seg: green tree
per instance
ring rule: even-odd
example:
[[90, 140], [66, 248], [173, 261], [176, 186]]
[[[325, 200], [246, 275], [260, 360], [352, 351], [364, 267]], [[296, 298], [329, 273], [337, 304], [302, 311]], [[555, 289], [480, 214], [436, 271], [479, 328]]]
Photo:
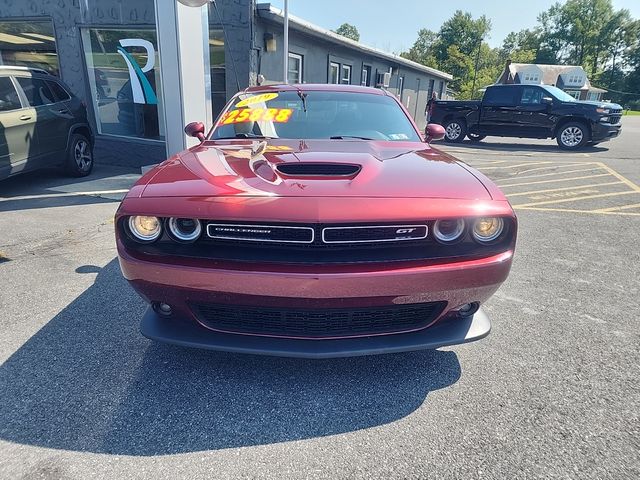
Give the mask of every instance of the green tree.
[[339, 26], [335, 33], [356, 41], [360, 41], [360, 35], [356, 27], [348, 23], [344, 23]]
[[438, 38], [437, 33], [427, 29], [421, 29], [418, 33], [418, 38], [409, 50], [400, 54], [403, 57], [421, 64], [434, 68], [438, 68], [438, 63], [434, 55], [434, 45]]

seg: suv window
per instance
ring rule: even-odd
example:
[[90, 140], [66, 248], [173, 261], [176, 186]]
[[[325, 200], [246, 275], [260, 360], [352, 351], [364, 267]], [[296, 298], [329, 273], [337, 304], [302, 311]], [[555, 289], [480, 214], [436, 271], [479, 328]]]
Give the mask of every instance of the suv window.
[[541, 104], [541, 102], [543, 95], [543, 90], [539, 88], [531, 87], [524, 87], [523, 90], [520, 102], [521, 105], [537, 105]]
[[65, 101], [71, 98], [69, 94], [61, 85], [56, 82], [50, 81], [46, 82], [55, 97], [56, 101]]
[[485, 93], [483, 99], [483, 104], [499, 106], [515, 106], [517, 103], [516, 94], [518, 93], [518, 89], [513, 87], [504, 87], [500, 86], [496, 87], [488, 88]]
[[48, 86], [46, 81], [38, 78], [20, 77], [16, 77], [16, 79], [20, 85], [30, 105], [34, 107], [55, 103], [55, 98]]
[[10, 78], [8, 77], [0, 77], [0, 111], [7, 111], [14, 110], [22, 108], [17, 92]]

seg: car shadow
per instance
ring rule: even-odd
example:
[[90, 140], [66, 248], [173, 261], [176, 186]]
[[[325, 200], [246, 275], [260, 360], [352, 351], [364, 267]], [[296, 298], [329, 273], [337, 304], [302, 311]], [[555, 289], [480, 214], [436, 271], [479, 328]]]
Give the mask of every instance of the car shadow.
[[559, 154], [576, 153], [590, 153], [607, 151], [609, 149], [600, 145], [594, 146], [587, 146], [575, 151], [569, 151], [560, 149], [551, 139], [549, 144], [529, 144], [510, 142], [492, 142], [491, 139], [486, 139], [479, 142], [474, 142], [467, 140], [457, 143], [442, 142], [442, 141], [435, 143], [438, 147], [443, 146], [467, 148], [477, 150], [526, 151], [544, 153], [555, 153]]
[[130, 187], [139, 177], [139, 171], [130, 168], [96, 165], [91, 175], [80, 178], [70, 178], [58, 170], [54, 169], [44, 169], [19, 175], [0, 181], [0, 211], [11, 211], [102, 203], [120, 201]]
[[[268, 444], [338, 434], [390, 423], [409, 415], [423, 404], [429, 392], [454, 384], [461, 376], [457, 355], [451, 351], [427, 351], [389, 355], [312, 361], [308, 360], [229, 354], [189, 349], [150, 342], [139, 334], [138, 323], [146, 307], [123, 279], [115, 259], [99, 271], [94, 284], [47, 323], [0, 367], [0, 439], [12, 442], [49, 448], [121, 455], [150, 456]], [[75, 270], [79, 274], [93, 274], [97, 267], [83, 266]]]

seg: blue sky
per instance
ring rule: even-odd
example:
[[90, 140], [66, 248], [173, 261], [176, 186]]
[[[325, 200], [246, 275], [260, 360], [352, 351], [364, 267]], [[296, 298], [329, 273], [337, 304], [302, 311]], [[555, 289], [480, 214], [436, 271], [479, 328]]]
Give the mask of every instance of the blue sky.
[[[327, 29], [335, 30], [340, 24], [347, 22], [356, 26], [360, 33], [362, 43], [388, 51], [399, 52], [407, 49], [415, 42], [419, 28], [427, 28], [437, 31], [443, 22], [450, 17], [456, 9], [470, 12], [476, 18], [483, 14], [492, 20], [491, 38], [487, 41], [493, 46], [500, 46], [505, 36], [510, 32], [532, 27], [536, 24], [537, 15], [551, 6], [555, 0], [465, 0], [436, 2], [432, 0], [395, 0], [391, 2], [382, 2], [370, 0], [289, 0], [290, 13]], [[640, 0], [612, 0], [616, 9], [627, 8], [635, 18], [640, 18]], [[283, 8], [284, 0], [274, 0], [269, 3], [279, 8]], [[377, 6], [385, 4], [384, 8]]]

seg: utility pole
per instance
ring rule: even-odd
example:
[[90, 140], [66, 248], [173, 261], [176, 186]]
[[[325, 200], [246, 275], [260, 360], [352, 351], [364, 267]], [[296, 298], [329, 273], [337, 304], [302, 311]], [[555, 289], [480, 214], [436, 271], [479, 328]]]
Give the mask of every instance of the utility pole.
[[478, 73], [478, 66], [481, 48], [481, 46], [484, 35], [480, 37], [478, 44], [478, 49], [476, 58], [475, 62], [474, 75], [471, 95], [472, 93], [472, 98], [475, 98], [477, 71]]
[[289, 39], [289, 21], [288, 0], [284, 0], [284, 29], [283, 56], [284, 54], [283, 63], [283, 83], [288, 84], [288, 61]]

